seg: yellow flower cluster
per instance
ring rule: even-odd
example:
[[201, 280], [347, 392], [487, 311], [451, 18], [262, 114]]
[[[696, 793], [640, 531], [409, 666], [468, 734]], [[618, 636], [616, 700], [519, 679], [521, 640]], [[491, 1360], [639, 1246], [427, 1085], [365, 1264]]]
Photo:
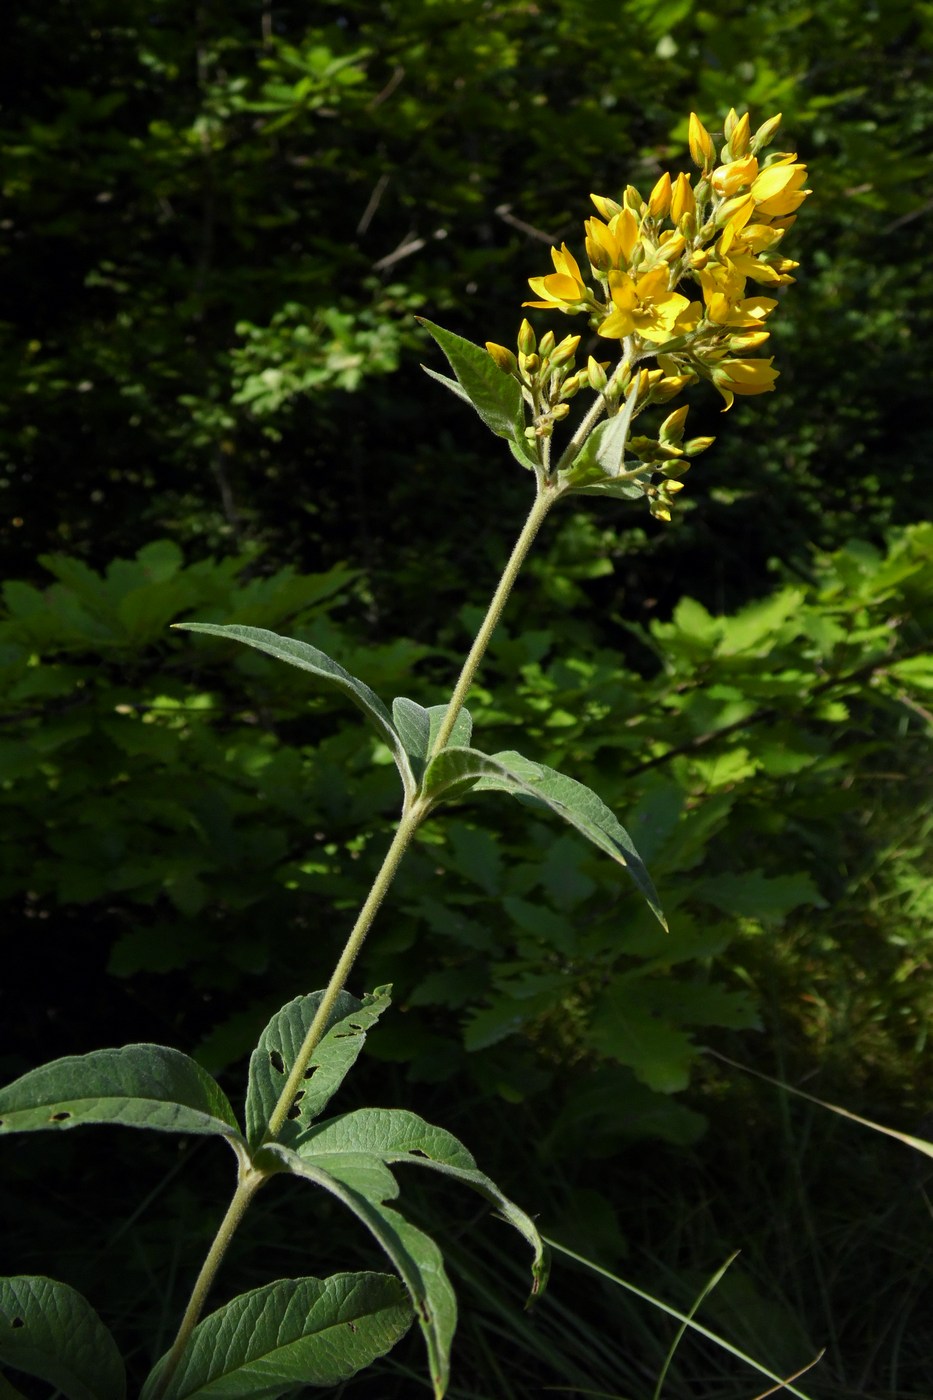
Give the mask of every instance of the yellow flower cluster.
[[[796, 263], [781, 255], [780, 244], [808, 193], [806, 168], [792, 152], [763, 153], [778, 129], [780, 113], [752, 132], [748, 113], [739, 116], [733, 108], [726, 117], [720, 146], [694, 113], [689, 120], [689, 149], [699, 175], [663, 173], [646, 199], [631, 185], [619, 201], [592, 194], [597, 215], [584, 223], [588, 277], [566, 244], [551, 250], [554, 272], [528, 280], [536, 298], [524, 306], [585, 316], [598, 337], [622, 342], [622, 362], [610, 381], [609, 413], [620, 411], [621, 396], [627, 396], [639, 361], [653, 355], [661, 369], [640, 375], [635, 413], [650, 402], [661, 402], [699, 378], [710, 379], [730, 408], [736, 395], [753, 395], [773, 390], [777, 374], [771, 359], [753, 356], [770, 338], [764, 324], [778, 302], [764, 292], [792, 282]], [[561, 356], [560, 404], [588, 379], [595, 390], [604, 370], [573, 372], [573, 357], [569, 350]], [[533, 384], [508, 350], [490, 343], [486, 347], [499, 367], [523, 381], [526, 398], [540, 389], [540, 373]], [[654, 513], [669, 519], [668, 505], [661, 501]], [[531, 329], [525, 321], [522, 333], [527, 341]]]
[[[732, 109], [724, 122], [725, 141], [718, 157], [713, 138], [694, 113], [689, 119], [690, 154], [702, 172], [695, 186], [686, 174], [662, 175], [646, 200], [630, 185], [620, 203], [602, 196], [591, 196], [601, 218], [587, 219], [585, 244], [596, 291], [586, 284], [578, 263], [566, 245], [552, 251], [555, 273], [529, 280], [539, 299], [524, 305], [572, 314], [587, 313], [592, 327], [602, 337], [635, 342], [630, 348], [636, 358], [644, 345], [668, 351], [686, 371], [712, 379], [730, 407], [735, 394], [755, 394], [773, 389], [777, 374], [770, 359], [745, 358], [769, 338], [762, 324], [777, 304], [773, 297], [746, 294], [748, 280], [771, 288], [791, 282], [796, 263], [780, 255], [777, 248], [809, 191], [804, 188], [807, 172], [794, 154], [776, 153], [761, 161], [760, 153], [776, 132], [781, 115], [773, 117], [751, 135], [748, 112], [740, 117]], [[676, 289], [687, 279], [698, 281], [704, 300], [691, 300]]]

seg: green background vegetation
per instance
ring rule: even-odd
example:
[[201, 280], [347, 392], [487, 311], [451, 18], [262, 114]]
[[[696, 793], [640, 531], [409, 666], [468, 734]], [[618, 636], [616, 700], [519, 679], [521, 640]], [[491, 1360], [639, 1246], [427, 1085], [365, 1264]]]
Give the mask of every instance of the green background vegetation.
[[[530, 482], [475, 417], [420, 373], [419, 358], [441, 369], [416, 311], [472, 339], [513, 343], [529, 276], [547, 271], [552, 240], [579, 248], [588, 198], [685, 167], [688, 111], [715, 129], [729, 106], [785, 115], [781, 142], [810, 163], [814, 191], [787, 243], [802, 265], [774, 320], [778, 391], [720, 414], [716, 394], [694, 389], [690, 431], [720, 435], [692, 470], [674, 526], [601, 502], [551, 518], [482, 673], [473, 711], [487, 749], [516, 747], [594, 786], [633, 833], [672, 922], [664, 936], [610, 863], [522, 807], [486, 796], [425, 829], [358, 967], [358, 991], [392, 980], [397, 1004], [369, 1043], [357, 1101], [409, 1105], [449, 1128], [544, 1227], [573, 1249], [685, 1306], [735, 1247], [744, 1250], [700, 1316], [771, 1365], [789, 1371], [828, 1351], [804, 1386], [819, 1397], [928, 1395], [930, 1230], [921, 1173], [908, 1154], [722, 1066], [704, 1046], [914, 1133], [930, 1106], [930, 784], [932, 528], [927, 434], [932, 5], [691, 0], [198, 4], [60, 0], [10, 15], [3, 110], [0, 538], [6, 579], [0, 628], [0, 894], [4, 900], [0, 1064], [5, 1080], [48, 1057], [141, 1039], [192, 1049], [211, 1070], [234, 1070], [278, 1004], [325, 981], [397, 805], [395, 770], [351, 711], [265, 658], [167, 629], [181, 618], [269, 627], [313, 641], [382, 694], [439, 703], [528, 505]], [[164, 1346], [228, 1179], [221, 1150], [78, 1135], [4, 1154], [5, 1269], [55, 1274], [85, 1291], [146, 1368], [154, 1320]], [[528, 1322], [503, 1232], [436, 1194], [415, 1200], [440, 1231], [465, 1300], [453, 1396], [529, 1396], [551, 1386], [639, 1399], [651, 1395], [674, 1331], [651, 1310], [559, 1263], [551, 1297]], [[364, 1242], [323, 1209], [268, 1194], [258, 1204], [222, 1280], [223, 1293], [369, 1258]], [[712, 1350], [687, 1342], [667, 1377], [665, 1395], [739, 1398], [757, 1384]], [[352, 1394], [412, 1395], [421, 1361], [413, 1342]]]

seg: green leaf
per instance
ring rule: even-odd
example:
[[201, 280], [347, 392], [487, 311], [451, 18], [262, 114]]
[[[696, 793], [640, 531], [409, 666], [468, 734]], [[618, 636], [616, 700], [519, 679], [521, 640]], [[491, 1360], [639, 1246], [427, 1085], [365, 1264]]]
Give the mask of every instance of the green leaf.
[[[340, 993], [328, 1022], [328, 1028], [313, 1054], [293, 1117], [286, 1120], [281, 1136], [286, 1145], [300, 1137], [323, 1110], [355, 1062], [362, 1048], [366, 1034], [390, 1003], [390, 988], [382, 987], [360, 1000], [345, 992]], [[253, 1149], [261, 1142], [269, 1119], [320, 1004], [323, 992], [316, 992], [294, 999], [272, 1017], [251, 1056], [246, 1104], [247, 1139]]]
[[516, 380], [499, 369], [484, 349], [440, 327], [423, 317], [418, 317], [419, 322], [426, 328], [446, 355], [464, 395], [473, 406], [483, 421], [496, 435], [517, 442], [523, 437], [525, 420], [521, 388]]
[[[425, 1341], [435, 1400], [444, 1395], [449, 1377], [450, 1351], [457, 1320], [456, 1299], [445, 1270], [442, 1255], [434, 1241], [383, 1201], [396, 1197], [398, 1188], [390, 1172], [385, 1174], [391, 1182], [391, 1192], [384, 1177], [379, 1199], [374, 1199], [279, 1143], [272, 1143], [263, 1149], [263, 1155], [276, 1161], [284, 1169], [321, 1187], [346, 1205], [369, 1230], [388, 1256], [407, 1290]], [[333, 1165], [340, 1166], [335, 1154]]]
[[[420, 783], [423, 776], [425, 765], [448, 709], [448, 705], [439, 705], [425, 708], [404, 696], [393, 700], [392, 715], [395, 727], [404, 746], [416, 779]], [[473, 722], [468, 710], [461, 708], [456, 719], [449, 743], [457, 745], [467, 745], [472, 735]]]
[[335, 1175], [339, 1174], [330, 1163], [333, 1155], [377, 1156], [383, 1163], [406, 1163], [435, 1171], [452, 1178], [478, 1192], [528, 1241], [534, 1252], [532, 1295], [542, 1291], [547, 1279], [547, 1264], [543, 1243], [531, 1219], [502, 1193], [493, 1181], [479, 1170], [471, 1153], [452, 1134], [427, 1122], [407, 1110], [381, 1109], [361, 1109], [317, 1125], [303, 1138], [296, 1150], [303, 1161], [312, 1163]]
[[629, 983], [617, 978], [600, 998], [594, 1011], [588, 1038], [595, 1049], [632, 1069], [641, 1082], [660, 1093], [675, 1093], [687, 1087], [691, 1065], [697, 1054], [689, 1035], [666, 1020], [651, 1013], [650, 1004], [646, 1007], [646, 989], [641, 982]]
[[[164, 1392], [161, 1400], [193, 1400], [199, 1396], [215, 1400], [274, 1400], [302, 1385], [334, 1386], [349, 1378], [391, 1349], [411, 1325], [411, 1307], [396, 1278], [377, 1273], [342, 1273], [326, 1279], [306, 1278], [280, 1280], [239, 1296], [197, 1324], [180, 1364]], [[164, 1366], [164, 1357], [150, 1373], [140, 1400], [151, 1400]]]
[[554, 812], [626, 869], [663, 927], [667, 926], [653, 883], [628, 834], [611, 812], [590, 788], [544, 765], [532, 762], [512, 750], [490, 756], [466, 747], [450, 747], [433, 759], [425, 774], [424, 787], [426, 794], [436, 799], [461, 795], [467, 791], [504, 791]]
[[50, 1383], [71, 1400], [123, 1400], [126, 1388], [124, 1366], [112, 1336], [89, 1303], [79, 1293], [66, 1284], [40, 1276], [21, 1276], [0, 1279], [0, 1365], [7, 1365]]
[[266, 629], [238, 625], [182, 622], [173, 624], [175, 628], [228, 638], [243, 643], [307, 672], [339, 689], [361, 709], [393, 754], [406, 794], [412, 797], [417, 789], [403, 744], [382, 701], [367, 685], [353, 676], [323, 652], [307, 643], [281, 636]]
[[220, 1134], [235, 1147], [243, 1142], [233, 1110], [220, 1087], [200, 1065], [177, 1050], [157, 1045], [140, 1044], [63, 1058], [34, 1069], [0, 1091], [0, 1134], [51, 1129], [69, 1129], [86, 1123], [113, 1123], [180, 1134]]

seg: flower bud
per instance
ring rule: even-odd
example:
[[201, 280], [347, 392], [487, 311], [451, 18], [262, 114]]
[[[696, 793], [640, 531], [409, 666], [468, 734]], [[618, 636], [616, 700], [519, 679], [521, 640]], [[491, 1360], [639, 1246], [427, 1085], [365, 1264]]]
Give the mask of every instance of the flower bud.
[[567, 365], [573, 359], [581, 338], [578, 334], [564, 338], [549, 355], [549, 364], [552, 369]]
[[695, 215], [696, 209], [695, 199], [689, 177], [682, 171], [677, 177], [672, 187], [670, 212], [673, 222], [678, 225], [685, 215], [690, 214]]
[[669, 446], [679, 445], [683, 437], [685, 421], [690, 407], [685, 405], [671, 413], [663, 422], [659, 430], [659, 438], [660, 442]]
[[518, 370], [517, 361], [514, 353], [505, 347], [491, 342], [486, 342], [486, 350], [499, 369], [508, 374], [516, 374]]
[[687, 457], [692, 458], [707, 450], [715, 441], [715, 437], [711, 436], [704, 436], [688, 440], [684, 445], [684, 450]]
[[643, 214], [645, 210], [645, 202], [637, 189], [633, 185], [628, 185], [625, 190], [623, 197], [624, 207], [630, 209], [634, 214], [640, 218]]
[[542, 337], [538, 345], [538, 352], [542, 358], [549, 357], [555, 346], [556, 342], [556, 338], [552, 330], [548, 330]]
[[570, 412], [570, 408], [568, 404], [562, 402], [555, 405], [551, 411], [551, 416], [554, 421], [559, 421], [567, 417]]
[[596, 392], [602, 392], [607, 385], [608, 379], [604, 363], [598, 362], [590, 355], [587, 362], [586, 374], [589, 387]]
[[671, 208], [671, 200], [672, 184], [670, 174], [666, 171], [655, 184], [649, 196], [647, 211], [648, 216], [655, 218], [665, 217]]
[[695, 113], [690, 113], [688, 140], [692, 159], [696, 165], [706, 171], [711, 169], [715, 161], [715, 149], [710, 134]]
[[602, 218], [608, 221], [616, 215], [622, 212], [622, 206], [616, 201], [606, 197], [591, 194], [590, 198]]
[[750, 143], [750, 150], [754, 154], [771, 143], [777, 131], [782, 119], [782, 114], [778, 113], [763, 123], [757, 130]]
[[534, 331], [532, 327], [527, 319], [523, 319], [518, 335], [517, 343], [519, 351], [526, 356], [534, 353], [536, 349], [536, 339]]

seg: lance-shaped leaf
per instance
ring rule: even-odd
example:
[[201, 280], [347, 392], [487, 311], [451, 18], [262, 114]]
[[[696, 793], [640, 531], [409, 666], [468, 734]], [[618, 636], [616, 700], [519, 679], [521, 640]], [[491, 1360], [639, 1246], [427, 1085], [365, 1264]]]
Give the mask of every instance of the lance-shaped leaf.
[[150, 1044], [139, 1044], [62, 1058], [30, 1071], [0, 1091], [0, 1133], [73, 1128], [88, 1123], [113, 1123], [180, 1134], [219, 1134], [228, 1139], [236, 1151], [245, 1147], [233, 1110], [219, 1085], [198, 1063], [175, 1049]]
[[356, 1183], [352, 1186], [279, 1143], [273, 1143], [263, 1148], [258, 1160], [277, 1163], [279, 1167], [309, 1181], [327, 1191], [350, 1209], [372, 1234], [392, 1262], [408, 1293], [426, 1345], [430, 1374], [436, 1400], [444, 1395], [449, 1377], [450, 1351], [457, 1320], [456, 1299], [445, 1270], [441, 1252], [433, 1240], [384, 1202], [397, 1196], [398, 1188], [390, 1172], [386, 1171], [379, 1188], [380, 1199], [372, 1199], [358, 1188], [362, 1179], [351, 1171], [350, 1178]]
[[[473, 406], [483, 421], [496, 435], [517, 442], [523, 439], [525, 420], [522, 392], [518, 382], [498, 368], [484, 349], [440, 327], [423, 317], [418, 317], [419, 322], [428, 330], [445, 354], [453, 370], [462, 393]], [[430, 376], [452, 385], [441, 376], [428, 369]]]
[[406, 1110], [363, 1109], [314, 1125], [295, 1148], [303, 1162], [312, 1164], [355, 1185], [346, 1174], [348, 1170], [363, 1171], [365, 1163], [375, 1158], [384, 1163], [406, 1163], [435, 1171], [454, 1179], [482, 1195], [527, 1241], [534, 1251], [532, 1296], [543, 1291], [547, 1277], [547, 1259], [544, 1244], [531, 1218], [505, 1196], [494, 1182], [478, 1169], [474, 1157], [457, 1138]]
[[7, 1365], [48, 1382], [71, 1400], [123, 1400], [125, 1393], [125, 1368], [112, 1336], [89, 1303], [70, 1286], [38, 1275], [0, 1278], [0, 1365]]
[[[362, 1048], [366, 1034], [390, 1003], [390, 987], [382, 987], [360, 1000], [345, 992], [340, 993], [328, 1021], [328, 1028], [313, 1054], [291, 1118], [287, 1119], [280, 1136], [284, 1142], [291, 1143], [305, 1132], [311, 1123], [323, 1110], [356, 1060]], [[251, 1056], [246, 1104], [247, 1139], [254, 1149], [261, 1142], [269, 1120], [321, 1002], [322, 991], [295, 998], [272, 1017]]]
[[[404, 696], [393, 700], [392, 716], [397, 731], [404, 745], [416, 779], [420, 783], [429, 756], [448, 709], [448, 705], [439, 705], [425, 708]], [[456, 745], [468, 745], [472, 734], [473, 722], [468, 710], [461, 708], [455, 721], [449, 743]]]
[[343, 692], [365, 715], [392, 752], [407, 796], [415, 796], [416, 786], [405, 750], [385, 705], [373, 691], [323, 652], [307, 643], [281, 636], [269, 630], [241, 625], [182, 622], [173, 624], [175, 628], [222, 637], [245, 644], [307, 672]]
[[423, 784], [426, 795], [438, 799], [462, 796], [467, 791], [501, 790], [555, 813], [626, 868], [662, 926], [667, 927], [653, 883], [630, 837], [609, 809], [590, 788], [542, 764], [535, 763], [512, 751], [505, 751], [491, 756], [467, 747], [448, 747], [428, 764]]
[[[410, 1327], [412, 1312], [407, 1296], [395, 1277], [374, 1273], [341, 1273], [325, 1279], [307, 1278], [280, 1280], [240, 1295], [198, 1324], [178, 1366], [160, 1400], [273, 1400], [305, 1385], [331, 1387], [349, 1378], [391, 1349]], [[157, 1392], [165, 1358], [155, 1366], [143, 1389], [141, 1400], [150, 1400]]]

